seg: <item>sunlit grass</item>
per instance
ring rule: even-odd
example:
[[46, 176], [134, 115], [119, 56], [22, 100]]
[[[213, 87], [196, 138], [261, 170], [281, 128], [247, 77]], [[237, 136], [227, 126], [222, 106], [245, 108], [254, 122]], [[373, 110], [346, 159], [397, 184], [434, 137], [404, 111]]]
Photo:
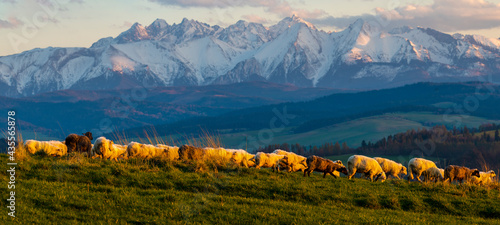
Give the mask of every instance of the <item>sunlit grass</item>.
[[[315, 174], [304, 178], [302, 173], [274, 173], [267, 169], [241, 168], [231, 165], [209, 165], [203, 162], [184, 162], [155, 158], [150, 160], [130, 159], [117, 162], [107, 160], [91, 159], [74, 154], [69, 159], [35, 155], [18, 162], [16, 194], [16, 223], [24, 224], [121, 223], [184, 224], [198, 223], [213, 224], [322, 224], [349, 223], [390, 224], [413, 223], [434, 224], [438, 223], [461, 224], [500, 224], [500, 187], [497, 183], [487, 187], [472, 185], [458, 185], [438, 183], [409, 183], [404, 180], [391, 180], [373, 183], [363, 179], [348, 180], [344, 177], [336, 179]], [[5, 170], [0, 173], [1, 182], [6, 183], [8, 178]], [[0, 190], [6, 200], [7, 185], [0, 185]], [[0, 217], [0, 221], [12, 221], [4, 212]], [[0, 155], [0, 163], [4, 164], [8, 161], [6, 155]], [[4, 209], [7, 203], [4, 199], [0, 205]]]

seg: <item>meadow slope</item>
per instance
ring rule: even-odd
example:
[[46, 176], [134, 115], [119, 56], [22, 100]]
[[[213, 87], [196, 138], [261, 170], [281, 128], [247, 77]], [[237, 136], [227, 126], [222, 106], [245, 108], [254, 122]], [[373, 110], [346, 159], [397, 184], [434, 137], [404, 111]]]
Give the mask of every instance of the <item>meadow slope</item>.
[[[419, 183], [394, 180], [372, 183], [363, 179], [354, 179], [326, 177], [316, 173], [304, 178], [301, 173], [274, 173], [268, 169], [238, 168], [231, 166], [215, 166], [209, 162], [171, 162], [160, 159], [146, 160], [131, 159], [118, 162], [87, 159], [77, 154], [67, 159], [35, 155], [19, 162], [17, 169], [16, 204], [17, 218], [7, 217], [6, 207], [7, 201], [3, 199], [0, 206], [5, 210], [0, 216], [0, 221], [16, 224], [64, 224], [85, 223], [106, 224], [110, 223], [131, 224], [314, 224], [350, 223], [393, 224], [408, 223], [431, 224], [441, 223], [456, 224], [500, 224], [500, 189], [498, 185], [489, 188], [467, 185], [460, 186], [447, 184]], [[2, 198], [7, 199], [7, 174], [5, 170], [0, 173]], [[0, 163], [6, 166], [7, 158], [3, 153], [0, 157]]]

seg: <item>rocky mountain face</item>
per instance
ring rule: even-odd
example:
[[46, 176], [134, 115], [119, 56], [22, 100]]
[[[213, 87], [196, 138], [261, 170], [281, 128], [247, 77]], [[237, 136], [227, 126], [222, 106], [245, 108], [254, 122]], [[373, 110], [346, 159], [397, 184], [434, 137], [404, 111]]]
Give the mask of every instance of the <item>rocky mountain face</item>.
[[150, 87], [159, 86], [192, 86], [260, 81], [290, 84], [301, 87], [322, 87], [348, 89], [376, 89], [393, 87], [424, 81], [437, 82], [486, 81], [500, 83], [500, 40], [476, 35], [450, 35], [428, 28], [401, 27], [389, 30], [382, 29], [368, 21], [358, 20], [342, 31], [336, 32], [326, 32], [318, 29], [312, 24], [294, 16], [284, 19], [275, 25], [267, 27], [260, 24], [241, 21], [225, 28], [187, 19], [178, 24], [170, 24], [159, 18], [147, 27], [137, 23], [115, 38], [109, 37], [98, 40], [89, 48], [55, 48], [35, 49], [18, 54], [0, 57], [0, 95], [12, 97], [29, 96], [45, 92], [68, 89], [77, 90], [101, 90], [130, 88], [140, 86]]

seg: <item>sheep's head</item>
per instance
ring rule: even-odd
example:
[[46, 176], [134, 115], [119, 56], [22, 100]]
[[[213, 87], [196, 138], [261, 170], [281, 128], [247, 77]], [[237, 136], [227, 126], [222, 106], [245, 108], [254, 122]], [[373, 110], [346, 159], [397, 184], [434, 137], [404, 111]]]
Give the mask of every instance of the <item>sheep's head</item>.
[[376, 181], [379, 179], [381, 179], [381, 182], [384, 182], [386, 180], [386, 176], [385, 172], [382, 172], [378, 174], [375, 180]]
[[471, 176], [475, 176], [479, 178], [480, 176], [479, 170], [477, 169], [472, 169], [471, 172]]
[[408, 175], [407, 174], [407, 168], [404, 166], [402, 166], [401, 169], [400, 174]]
[[280, 167], [287, 168], [289, 166], [288, 157], [286, 156], [278, 160], [278, 163]]
[[342, 165], [341, 167], [336, 170], [338, 171], [345, 174], [346, 175], [348, 175], [348, 172], [346, 167]]
[[91, 132], [87, 132], [83, 134], [85, 135], [83, 136], [86, 136], [90, 139], [88, 140], [93, 140], [93, 137]]

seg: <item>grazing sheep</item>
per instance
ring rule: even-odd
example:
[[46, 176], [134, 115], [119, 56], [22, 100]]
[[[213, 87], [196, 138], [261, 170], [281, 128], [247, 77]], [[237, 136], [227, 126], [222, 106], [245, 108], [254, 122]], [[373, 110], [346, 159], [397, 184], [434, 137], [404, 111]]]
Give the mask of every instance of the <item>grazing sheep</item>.
[[249, 153], [244, 150], [240, 149], [233, 149], [228, 151], [232, 152], [231, 159], [232, 162], [239, 166], [242, 166], [247, 168], [250, 167], [254, 167], [255, 165], [255, 155]]
[[470, 169], [466, 167], [453, 165], [448, 165], [444, 171], [444, 179], [448, 180], [448, 178], [451, 183], [455, 180], [459, 180], [462, 185], [464, 178], [466, 182], [469, 182], [472, 175], [473, 176], [480, 177], [480, 172], [476, 169]]
[[471, 182], [478, 185], [485, 185], [490, 183], [494, 181], [492, 180], [496, 175], [494, 171], [492, 170], [491, 170], [487, 172], [480, 172], [479, 175], [480, 175], [479, 177], [473, 176], [471, 178]]
[[229, 162], [232, 156], [232, 153], [234, 153], [223, 148], [204, 148], [203, 150], [205, 151], [204, 158], [206, 160], [214, 160], [222, 163]]
[[349, 173], [348, 178], [351, 179], [354, 174], [357, 173], [363, 173], [367, 178], [368, 176], [373, 183], [373, 176], [376, 176], [375, 181], [377, 181], [380, 177], [384, 183], [385, 179], [386, 179], [386, 175], [379, 164], [375, 159], [368, 157], [360, 155], [354, 155], [348, 158], [348, 171]]
[[187, 145], [184, 145], [179, 148], [179, 158], [183, 160], [202, 160], [204, 156], [205, 152], [205, 150], [201, 148], [196, 147]]
[[439, 179], [439, 181], [443, 181], [444, 179], [444, 169], [442, 169], [435, 167], [431, 167], [424, 171], [423, 171], [421, 175], [424, 177], [425, 181], [430, 181], [434, 180], [436, 183]]
[[66, 143], [68, 153], [70, 153], [76, 151], [81, 153], [82, 152], [86, 152], [90, 158], [92, 146], [91, 141], [92, 140], [93, 140], [92, 134], [91, 132], [87, 132], [83, 135], [71, 134], [67, 136], [65, 140], [65, 145]]
[[419, 182], [421, 182], [420, 177], [424, 171], [428, 170], [428, 169], [433, 167], [437, 168], [437, 167], [434, 162], [421, 158], [413, 158], [409, 161], [408, 166], [408, 181], [414, 179], [414, 178], [413, 174]]
[[34, 154], [39, 151], [44, 151], [47, 155], [52, 156], [62, 156], [67, 154], [67, 149], [66, 145], [62, 142], [58, 141], [43, 141], [31, 140], [27, 140], [24, 147], [30, 154]]
[[137, 158], [149, 159], [153, 158], [157, 156], [161, 156], [164, 154], [164, 150], [153, 145], [147, 144], [143, 144], [135, 142], [132, 142], [128, 144], [127, 149], [127, 153], [128, 157]]
[[282, 166], [283, 168], [288, 170], [288, 172], [295, 172], [301, 170], [303, 173], [307, 167], [306, 157], [301, 156], [296, 154], [292, 152], [288, 152], [283, 150], [278, 149], [273, 152], [274, 153], [278, 155], [284, 155], [285, 157], [280, 162], [280, 170]]
[[99, 137], [95, 142], [92, 148], [91, 152], [93, 158], [98, 157], [105, 159], [113, 160], [117, 161], [118, 158], [127, 158], [127, 148], [126, 146], [114, 144], [113, 140], [109, 140], [104, 137]]
[[157, 144], [156, 147], [159, 148], [163, 149], [163, 151], [165, 155], [169, 160], [174, 161], [179, 159], [179, 147], [175, 146], [171, 146], [159, 144]]
[[387, 175], [391, 175], [396, 178], [399, 179], [399, 174], [407, 175], [407, 168], [403, 166], [403, 165], [392, 160], [378, 157], [373, 158], [378, 162], [382, 169], [386, 174]]
[[279, 172], [279, 161], [285, 157], [282, 155], [278, 155], [274, 153], [268, 153], [258, 152], [255, 156], [255, 160], [256, 168], [259, 169], [262, 167], [267, 168], [272, 168], [273, 172], [275, 171], [275, 170]]
[[307, 168], [304, 172], [304, 176], [305, 178], [306, 174], [310, 177], [310, 173], [314, 171], [321, 172], [323, 172], [323, 178], [325, 178], [327, 173], [331, 174], [334, 178], [336, 178], [340, 175], [339, 172], [341, 172], [347, 175], [348, 173], [346, 167], [342, 164], [340, 160], [333, 162], [332, 160], [326, 159], [316, 156], [312, 155], [314, 156], [309, 156], [306, 160]]

